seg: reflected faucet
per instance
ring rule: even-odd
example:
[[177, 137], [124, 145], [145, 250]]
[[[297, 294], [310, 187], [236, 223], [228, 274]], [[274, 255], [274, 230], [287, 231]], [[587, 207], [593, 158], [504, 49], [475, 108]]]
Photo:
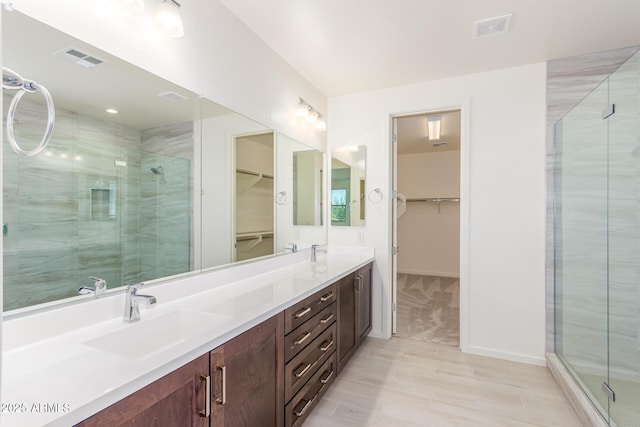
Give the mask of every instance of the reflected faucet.
[[139, 302], [142, 301], [148, 306], [155, 304], [157, 301], [155, 296], [137, 294], [137, 289], [143, 285], [143, 283], [134, 283], [132, 284], [127, 284], [125, 295], [125, 306], [123, 320], [126, 323], [132, 323], [140, 320], [140, 315]]
[[293, 253], [297, 252], [298, 248], [296, 243], [289, 243], [285, 246], [285, 250], [289, 250]]
[[317, 260], [317, 254], [318, 252], [322, 253], [326, 253], [329, 252], [325, 249], [318, 249], [319, 245], [317, 244], [313, 244], [311, 247], [311, 262], [316, 262]]
[[106, 280], [100, 278], [94, 277], [89, 277], [90, 280], [94, 281], [94, 287], [87, 286], [83, 286], [78, 289], [78, 293], [82, 295], [86, 294], [93, 293], [95, 297], [105, 294], [107, 289], [107, 285]]

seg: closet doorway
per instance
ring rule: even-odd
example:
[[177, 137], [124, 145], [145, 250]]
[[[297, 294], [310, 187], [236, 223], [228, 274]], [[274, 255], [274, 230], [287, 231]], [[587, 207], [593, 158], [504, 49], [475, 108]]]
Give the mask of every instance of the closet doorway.
[[398, 337], [460, 347], [460, 215], [461, 109], [456, 109], [393, 117], [394, 142], [394, 189], [396, 193], [393, 221], [395, 255], [394, 259], [395, 307], [392, 332]]

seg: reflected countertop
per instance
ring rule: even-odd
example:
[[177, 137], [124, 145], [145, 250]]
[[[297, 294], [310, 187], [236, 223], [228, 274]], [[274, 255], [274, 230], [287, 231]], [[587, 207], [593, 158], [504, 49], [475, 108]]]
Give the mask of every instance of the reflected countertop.
[[[124, 294], [120, 292], [104, 298], [3, 321], [2, 411], [0, 424], [14, 426], [69, 426], [81, 421], [222, 344], [373, 260], [373, 250], [369, 248], [330, 248], [327, 255], [319, 255], [316, 263], [308, 262], [309, 251], [300, 251], [296, 256], [280, 257], [245, 265], [238, 270], [217, 270], [149, 287], [140, 293], [156, 295], [158, 302], [153, 308], [141, 308], [141, 322], [130, 324], [123, 323]], [[135, 336], [132, 327], [145, 334], [169, 325], [178, 340], [165, 346], [160, 336], [147, 348], [127, 348], [124, 354], [118, 346]], [[194, 325], [208, 324], [196, 333], [191, 333]]]

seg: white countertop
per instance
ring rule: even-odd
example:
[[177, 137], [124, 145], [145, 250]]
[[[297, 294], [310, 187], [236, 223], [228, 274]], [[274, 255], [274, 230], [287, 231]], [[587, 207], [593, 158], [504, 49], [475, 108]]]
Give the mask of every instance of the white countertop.
[[[2, 413], [0, 417], [2, 426], [70, 426], [83, 420], [209, 351], [373, 260], [373, 250], [369, 248], [329, 248], [329, 254], [319, 255], [316, 264], [307, 261], [308, 251], [222, 270], [195, 275], [140, 289], [139, 293], [155, 295], [159, 302], [151, 309], [141, 308], [141, 322], [129, 324], [123, 323], [124, 295], [121, 291], [110, 296], [3, 321]], [[166, 319], [174, 321], [181, 311], [205, 320], [201, 332], [177, 344], [157, 349], [151, 354], [133, 352], [125, 356], [87, 344], [103, 336], [120, 331], [128, 333], [148, 322], [160, 325]]]

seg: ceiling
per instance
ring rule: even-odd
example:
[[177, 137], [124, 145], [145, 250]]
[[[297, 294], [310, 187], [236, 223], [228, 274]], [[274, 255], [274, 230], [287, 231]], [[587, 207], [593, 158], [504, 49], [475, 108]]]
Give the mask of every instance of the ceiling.
[[[17, 12], [17, 11], [2, 13], [2, 47], [3, 65], [15, 71], [23, 77], [44, 85], [52, 95], [58, 114], [61, 109], [93, 117], [102, 121], [114, 123], [138, 130], [143, 130], [170, 124], [192, 121], [200, 116], [213, 117], [231, 112], [211, 102], [202, 105], [199, 96], [92, 46]], [[55, 54], [72, 47], [105, 62], [92, 68], [85, 68]], [[162, 98], [158, 94], [172, 92], [185, 98], [175, 102]], [[39, 93], [27, 97], [40, 103], [45, 100]], [[119, 113], [113, 116], [105, 112], [106, 108], [115, 108]]]
[[[559, 0], [374, 0], [361, 1], [335, 0], [219, 0], [233, 13], [326, 96], [334, 96], [541, 62], [551, 59], [640, 44], [640, 6], [637, 0]], [[473, 21], [513, 13], [509, 31], [504, 34], [472, 39]]]
[[[461, 129], [461, 115], [459, 110], [454, 111], [438, 112], [426, 114], [399, 117], [397, 120], [397, 152], [399, 155], [420, 153], [429, 153], [447, 151], [460, 151]], [[434, 141], [430, 141], [428, 137], [427, 124], [427, 118], [432, 115], [437, 115], [441, 116], [441, 133], [439, 142], [447, 143], [444, 145], [434, 146]]]

